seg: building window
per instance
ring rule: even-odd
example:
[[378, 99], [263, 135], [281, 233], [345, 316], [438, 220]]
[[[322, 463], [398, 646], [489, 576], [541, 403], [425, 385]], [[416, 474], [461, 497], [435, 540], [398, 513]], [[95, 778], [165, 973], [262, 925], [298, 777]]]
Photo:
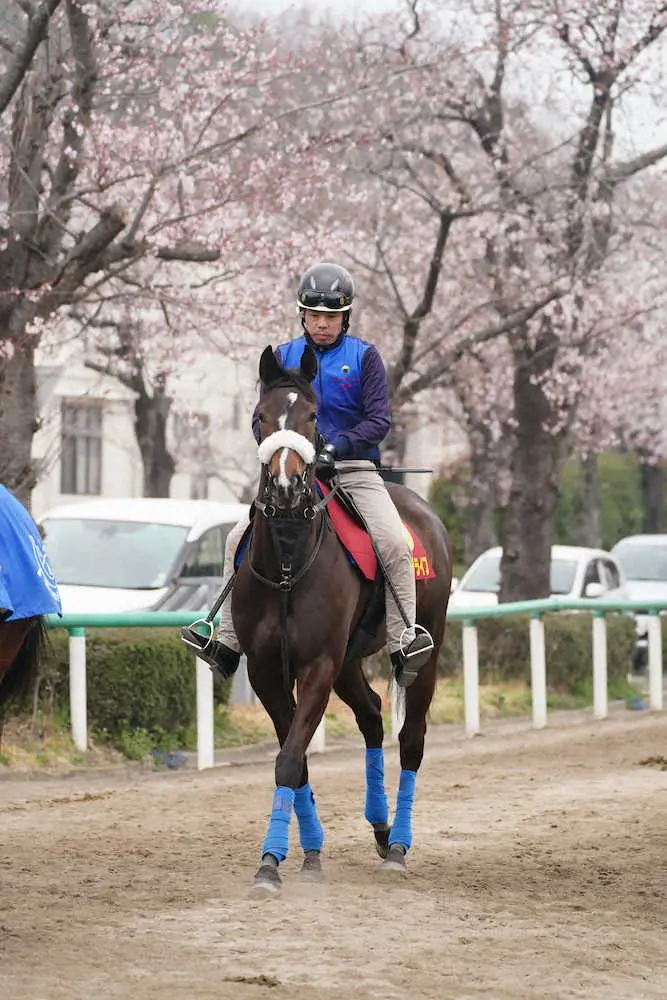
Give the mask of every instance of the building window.
[[101, 491], [102, 417], [102, 400], [88, 400], [84, 402], [78, 401], [63, 401], [61, 411], [61, 493], [99, 495]]

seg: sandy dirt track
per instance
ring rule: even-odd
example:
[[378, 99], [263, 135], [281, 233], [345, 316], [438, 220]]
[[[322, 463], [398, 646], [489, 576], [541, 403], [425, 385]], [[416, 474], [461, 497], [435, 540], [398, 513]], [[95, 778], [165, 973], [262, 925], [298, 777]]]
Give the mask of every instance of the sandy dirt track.
[[[363, 751], [354, 744], [311, 760], [311, 775], [327, 833], [325, 886], [303, 884], [295, 877], [301, 859], [295, 827], [280, 900], [256, 899], [249, 890], [272, 794], [273, 768], [270, 759], [206, 772], [133, 772], [0, 782], [0, 996], [9, 1000], [199, 1000], [420, 998], [647, 1000], [667, 997], [667, 771], [638, 763], [649, 756], [667, 755], [667, 717], [620, 710], [600, 724], [581, 714], [554, 716], [547, 731], [533, 732], [527, 722], [496, 723], [472, 742], [448, 727], [431, 731], [417, 789], [414, 847], [408, 877], [380, 877], [369, 831], [363, 819]], [[387, 750], [387, 769], [393, 800], [398, 770], [396, 747]]]

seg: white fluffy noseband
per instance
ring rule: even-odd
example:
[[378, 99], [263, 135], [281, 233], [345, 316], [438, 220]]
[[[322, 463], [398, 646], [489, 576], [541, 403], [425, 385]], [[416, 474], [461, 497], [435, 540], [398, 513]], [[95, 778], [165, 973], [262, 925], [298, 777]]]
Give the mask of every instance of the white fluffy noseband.
[[313, 444], [304, 436], [292, 430], [284, 429], [271, 434], [259, 444], [258, 451], [259, 460], [263, 465], [267, 465], [278, 450], [285, 448], [297, 453], [307, 465], [313, 464], [315, 456], [315, 449]]

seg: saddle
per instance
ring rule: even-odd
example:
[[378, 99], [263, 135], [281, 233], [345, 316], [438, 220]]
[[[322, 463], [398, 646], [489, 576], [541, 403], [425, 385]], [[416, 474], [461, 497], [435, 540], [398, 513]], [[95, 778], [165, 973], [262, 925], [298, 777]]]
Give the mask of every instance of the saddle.
[[[364, 611], [349, 641], [345, 659], [349, 661], [363, 656], [373, 649], [377, 634], [384, 620], [385, 608], [385, 583], [372, 542], [363, 518], [349, 493], [339, 486], [337, 493], [327, 504], [325, 511], [336, 534], [352, 563], [363, 577], [374, 585]], [[414, 530], [403, 521], [412, 555], [413, 569], [417, 580], [430, 579], [436, 575], [423, 544]], [[238, 545], [234, 561], [234, 567], [237, 571], [247, 551], [252, 532], [252, 519]], [[321, 497], [326, 498], [331, 492], [331, 488], [318, 480], [317, 485]]]
[[[362, 517], [349, 493], [340, 486], [335, 497], [328, 503], [325, 509], [331, 524], [339, 540], [347, 552], [350, 560], [364, 578], [372, 582], [381, 577], [372, 541]], [[430, 579], [436, 576], [425, 548], [417, 534], [411, 526], [403, 522], [412, 556], [413, 568], [416, 580]], [[242, 536], [235, 555], [234, 566], [237, 571], [248, 547], [252, 530], [252, 521]], [[321, 497], [326, 498], [331, 493], [331, 488], [318, 480], [317, 485]]]

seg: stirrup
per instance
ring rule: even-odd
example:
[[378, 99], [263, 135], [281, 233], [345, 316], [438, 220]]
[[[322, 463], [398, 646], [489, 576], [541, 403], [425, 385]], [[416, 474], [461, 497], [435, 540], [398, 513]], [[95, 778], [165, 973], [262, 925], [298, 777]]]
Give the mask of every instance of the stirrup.
[[[199, 653], [204, 651], [211, 645], [213, 638], [213, 631], [214, 627], [212, 621], [205, 619], [200, 619], [193, 622], [191, 626], [181, 626], [180, 631], [180, 636], [183, 642]], [[208, 628], [208, 637], [194, 630], [198, 625], [202, 625]]]
[[416, 679], [421, 668], [428, 662], [434, 649], [434, 643], [429, 631], [422, 626], [417, 624], [413, 627], [416, 634], [406, 646], [403, 645], [411, 629], [404, 629], [400, 641], [402, 647], [391, 655], [391, 660], [395, 670], [395, 679], [398, 685], [405, 688], [409, 687]]

